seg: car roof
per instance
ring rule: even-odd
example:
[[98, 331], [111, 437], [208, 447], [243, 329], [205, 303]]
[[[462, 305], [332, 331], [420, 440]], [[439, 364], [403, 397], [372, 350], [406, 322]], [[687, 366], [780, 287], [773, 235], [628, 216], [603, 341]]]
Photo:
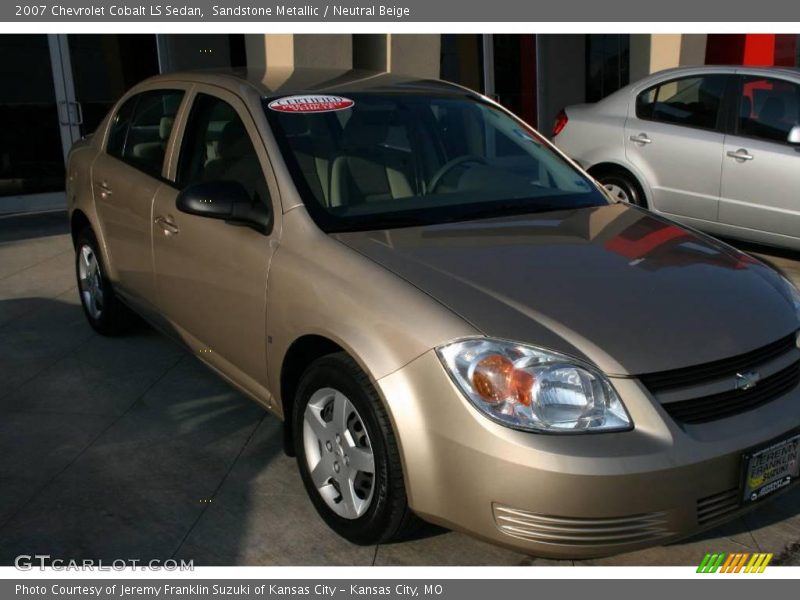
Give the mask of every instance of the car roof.
[[151, 77], [143, 83], [154, 85], [176, 81], [205, 83], [225, 88], [235, 92], [243, 84], [250, 86], [264, 97], [282, 96], [306, 93], [327, 93], [336, 94], [356, 92], [379, 93], [423, 93], [458, 96], [480, 96], [476, 92], [453, 83], [437, 80], [385, 72], [354, 69], [273, 68], [269, 69], [246, 69], [204, 70], [176, 72]]
[[697, 65], [695, 66], [681, 66], [663, 70], [650, 74], [647, 78], [672, 74], [679, 74], [683, 72], [691, 72], [696, 73], [700, 72], [711, 73], [730, 73], [743, 72], [762, 73], [766, 75], [784, 74], [794, 76], [800, 76], [800, 68], [794, 67], [770, 66], [730, 65]]

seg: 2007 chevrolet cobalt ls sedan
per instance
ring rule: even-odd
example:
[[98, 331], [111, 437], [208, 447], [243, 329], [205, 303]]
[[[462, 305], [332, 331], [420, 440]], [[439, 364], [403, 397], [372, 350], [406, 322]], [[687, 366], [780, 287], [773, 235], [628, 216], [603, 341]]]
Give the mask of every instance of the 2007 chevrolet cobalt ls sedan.
[[285, 421], [285, 448], [296, 455], [303, 482], [320, 516], [339, 534], [361, 545], [401, 538], [421, 518], [541, 556], [584, 557], [615, 553], [684, 537], [737, 515], [796, 482], [800, 441], [800, 293], [768, 266], [724, 244], [626, 203], [618, 203], [534, 130], [488, 99], [454, 85], [376, 74], [297, 71], [275, 75], [177, 74], [147, 80], [122, 97], [94, 135], [72, 149], [68, 167], [68, 195], [81, 299], [89, 322], [101, 334], [119, 334], [131, 324], [131, 309], [189, 347], [213, 370]]

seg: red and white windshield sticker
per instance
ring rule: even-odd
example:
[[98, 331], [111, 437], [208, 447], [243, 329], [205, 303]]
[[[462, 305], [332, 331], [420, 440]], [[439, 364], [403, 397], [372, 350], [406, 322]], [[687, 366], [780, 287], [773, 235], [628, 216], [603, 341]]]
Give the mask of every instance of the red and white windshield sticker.
[[354, 101], [344, 97], [329, 95], [296, 95], [282, 98], [273, 101], [268, 104], [269, 108], [274, 111], [290, 113], [317, 113], [344, 110], [350, 108], [354, 105]]

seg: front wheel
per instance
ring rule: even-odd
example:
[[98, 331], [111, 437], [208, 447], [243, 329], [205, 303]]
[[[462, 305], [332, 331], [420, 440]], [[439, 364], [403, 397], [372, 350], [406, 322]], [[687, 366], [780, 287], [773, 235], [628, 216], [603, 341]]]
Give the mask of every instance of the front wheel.
[[299, 469], [306, 489], [318, 513], [333, 530], [351, 542], [364, 545], [380, 543], [403, 537], [416, 525], [416, 519], [408, 507], [398, 446], [385, 409], [369, 379], [352, 358], [342, 352], [317, 359], [305, 372], [298, 388], [293, 419]]

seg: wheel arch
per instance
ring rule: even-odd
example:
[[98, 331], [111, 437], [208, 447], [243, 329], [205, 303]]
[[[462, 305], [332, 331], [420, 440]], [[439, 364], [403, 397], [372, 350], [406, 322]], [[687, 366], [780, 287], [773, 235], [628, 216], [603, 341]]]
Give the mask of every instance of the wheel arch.
[[78, 235], [86, 228], [88, 227], [95, 231], [87, 215], [80, 209], [75, 209], [70, 218], [70, 228], [73, 247], [77, 244]]
[[322, 357], [340, 352], [345, 352], [355, 360], [363, 370], [363, 365], [356, 356], [341, 344], [330, 337], [319, 334], [305, 334], [294, 340], [287, 349], [281, 362], [279, 389], [280, 400], [283, 417], [283, 441], [285, 453], [290, 456], [295, 456], [293, 428], [291, 423], [297, 389], [303, 374], [312, 363]]

